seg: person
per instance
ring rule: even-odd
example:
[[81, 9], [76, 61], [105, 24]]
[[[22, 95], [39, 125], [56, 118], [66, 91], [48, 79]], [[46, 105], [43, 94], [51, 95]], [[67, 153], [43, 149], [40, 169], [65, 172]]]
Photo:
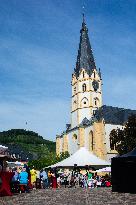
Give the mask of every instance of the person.
[[99, 187], [101, 187], [102, 182], [101, 181], [101, 177], [97, 175], [96, 176], [96, 185], [97, 189]]
[[34, 190], [35, 188], [36, 190], [36, 178], [37, 174], [35, 168], [34, 170], [34, 165], [31, 171], [30, 169], [31, 178], [31, 182]]
[[84, 188], [82, 187], [84, 187], [83, 180], [84, 178], [82, 173], [80, 173], [79, 183], [80, 187]]
[[93, 170], [89, 170], [88, 175], [88, 180], [91, 180], [93, 176], [92, 171]]
[[60, 174], [57, 178], [57, 187], [60, 188], [60, 183], [61, 185], [60, 181], [61, 182]]
[[79, 187], [79, 179], [80, 175], [77, 170], [74, 174], [74, 181], [75, 189], [78, 185]]
[[39, 188], [40, 190], [41, 186], [40, 173], [40, 171], [38, 170], [36, 170], [37, 175], [36, 178], [36, 188]]
[[83, 188], [87, 188], [88, 186], [87, 180], [88, 178], [86, 174], [84, 175], [83, 176]]
[[110, 187], [111, 185], [111, 184], [110, 180], [106, 180], [105, 183], [106, 187]]
[[67, 177], [68, 179], [67, 173], [64, 173], [64, 184], [66, 189], [67, 183]]
[[72, 174], [71, 171], [68, 175], [67, 179], [69, 186], [67, 187], [71, 187], [71, 178]]
[[19, 179], [20, 185], [25, 186], [22, 188], [24, 189], [19, 191], [24, 191], [29, 192], [28, 187], [28, 173], [26, 172], [26, 168], [23, 168], [21, 172], [19, 174]]
[[11, 188], [12, 192], [19, 192], [19, 172], [18, 174], [17, 169], [16, 166], [13, 170], [14, 176], [12, 177], [11, 184]]
[[26, 161], [24, 164], [24, 168], [26, 168], [26, 172], [28, 173], [28, 185], [29, 189], [32, 189], [33, 187], [31, 183], [31, 179], [30, 168], [27, 163]]
[[50, 189], [52, 181], [52, 177], [51, 170], [49, 170], [48, 173], [48, 186]]
[[103, 177], [101, 180], [101, 187], [105, 187], [105, 179]]
[[53, 170], [52, 175], [52, 188], [57, 188], [57, 178], [55, 170]]
[[43, 188], [45, 188], [43, 189], [48, 188], [48, 176], [46, 168], [44, 171], [43, 169], [40, 175], [43, 183]]

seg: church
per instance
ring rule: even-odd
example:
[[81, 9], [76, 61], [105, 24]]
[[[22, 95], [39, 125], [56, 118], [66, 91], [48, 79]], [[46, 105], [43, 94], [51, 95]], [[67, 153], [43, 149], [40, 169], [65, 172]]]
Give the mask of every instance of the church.
[[85, 22], [84, 15], [82, 25], [80, 32], [80, 40], [75, 69], [73, 71], [71, 84], [72, 88], [71, 105], [71, 123], [66, 125], [66, 130], [61, 133], [61, 134], [56, 136], [56, 154], [58, 155], [63, 152], [67, 152], [71, 155], [77, 151], [81, 147], [86, 147], [89, 151], [93, 153], [100, 158], [105, 160], [110, 161], [112, 157], [116, 156], [117, 152], [110, 142], [110, 133], [113, 129], [122, 128], [130, 115], [132, 114], [136, 114], [136, 110], [125, 109], [121, 108], [103, 105], [102, 100], [102, 77], [100, 69], [97, 68], [95, 62], [88, 34], [88, 29]]

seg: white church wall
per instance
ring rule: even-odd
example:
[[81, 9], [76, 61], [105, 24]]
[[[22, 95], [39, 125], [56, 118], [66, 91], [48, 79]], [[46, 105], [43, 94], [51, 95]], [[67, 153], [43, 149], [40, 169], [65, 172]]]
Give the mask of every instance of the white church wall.
[[[78, 129], [73, 131], [69, 133], [68, 134], [68, 147], [69, 153], [70, 155], [74, 153], [78, 150]], [[75, 140], [73, 137], [74, 133], [75, 134], [77, 135], [77, 139]]]
[[116, 156], [118, 155], [116, 154], [109, 153], [111, 154], [107, 154], [107, 159], [105, 159], [109, 162], [111, 162], [111, 159]]
[[77, 126], [77, 111], [73, 111], [75, 112], [72, 112], [71, 117], [72, 118], [71, 121], [71, 127], [73, 128]]
[[90, 108], [82, 108], [79, 113], [79, 122], [80, 124], [85, 117], [88, 119], [92, 118], [91, 117]]
[[91, 126], [87, 127], [85, 129], [85, 146], [89, 151], [89, 135], [90, 131], [94, 128]]

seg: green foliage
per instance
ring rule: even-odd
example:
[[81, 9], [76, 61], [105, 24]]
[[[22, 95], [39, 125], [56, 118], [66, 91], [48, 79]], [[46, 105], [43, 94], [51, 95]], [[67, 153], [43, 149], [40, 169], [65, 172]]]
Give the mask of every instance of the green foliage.
[[136, 146], [136, 115], [131, 115], [128, 119], [128, 121], [125, 126], [122, 130], [118, 128], [118, 129], [115, 130], [115, 129], [111, 131], [110, 136], [110, 141], [112, 150], [114, 147], [118, 152], [121, 155], [133, 150]]
[[60, 153], [60, 155], [56, 156], [56, 158], [57, 162], [61, 161], [69, 157], [70, 155], [68, 151]]
[[46, 167], [56, 163], [70, 156], [68, 152], [62, 153], [61, 152], [60, 156], [56, 156], [56, 143], [48, 140], [43, 139], [43, 137], [32, 131], [28, 131], [21, 129], [11, 129], [13, 130], [3, 131], [5, 132], [0, 132], [0, 143], [8, 145], [9, 144], [19, 145], [23, 150], [28, 152], [29, 153], [33, 154], [33, 155], [36, 160], [33, 160], [29, 162], [30, 167], [31, 166], [35, 166], [36, 169], [41, 169], [44, 167]]
[[61, 153], [60, 156], [56, 156], [55, 153], [51, 153], [46, 156], [46, 157], [38, 159], [39, 160], [34, 160], [29, 162], [29, 166], [31, 167], [33, 166], [37, 169], [39, 170], [45, 167], [47, 167], [60, 161], [61, 161], [70, 156], [68, 152], [64, 152], [66, 153]]
[[50, 150], [51, 151], [55, 151], [55, 142], [54, 142], [47, 140], [43, 139], [43, 137], [32, 131], [27, 131], [23, 129], [11, 129], [11, 130], [0, 132], [0, 143], [7, 144], [21, 144], [25, 146], [27, 148], [32, 145], [35, 145], [41, 147], [41, 145], [46, 145], [46, 148]]

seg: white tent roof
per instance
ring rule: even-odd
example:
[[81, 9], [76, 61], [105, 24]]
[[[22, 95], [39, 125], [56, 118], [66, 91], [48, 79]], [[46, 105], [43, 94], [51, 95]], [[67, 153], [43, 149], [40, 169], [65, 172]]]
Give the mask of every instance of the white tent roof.
[[8, 147], [1, 145], [0, 146], [0, 150], [4, 150], [8, 149]]
[[111, 167], [107, 167], [103, 168], [95, 171], [98, 172], [111, 172]]
[[83, 166], [87, 165], [94, 166], [99, 165], [104, 166], [102, 165], [106, 166], [111, 164], [110, 163], [106, 161], [99, 158], [92, 153], [89, 152], [85, 147], [81, 147], [79, 150], [69, 157], [65, 159], [62, 161], [50, 166], [50, 167], [54, 168], [52, 167], [70, 167], [75, 165], [73, 164], [77, 164], [77, 166]]

